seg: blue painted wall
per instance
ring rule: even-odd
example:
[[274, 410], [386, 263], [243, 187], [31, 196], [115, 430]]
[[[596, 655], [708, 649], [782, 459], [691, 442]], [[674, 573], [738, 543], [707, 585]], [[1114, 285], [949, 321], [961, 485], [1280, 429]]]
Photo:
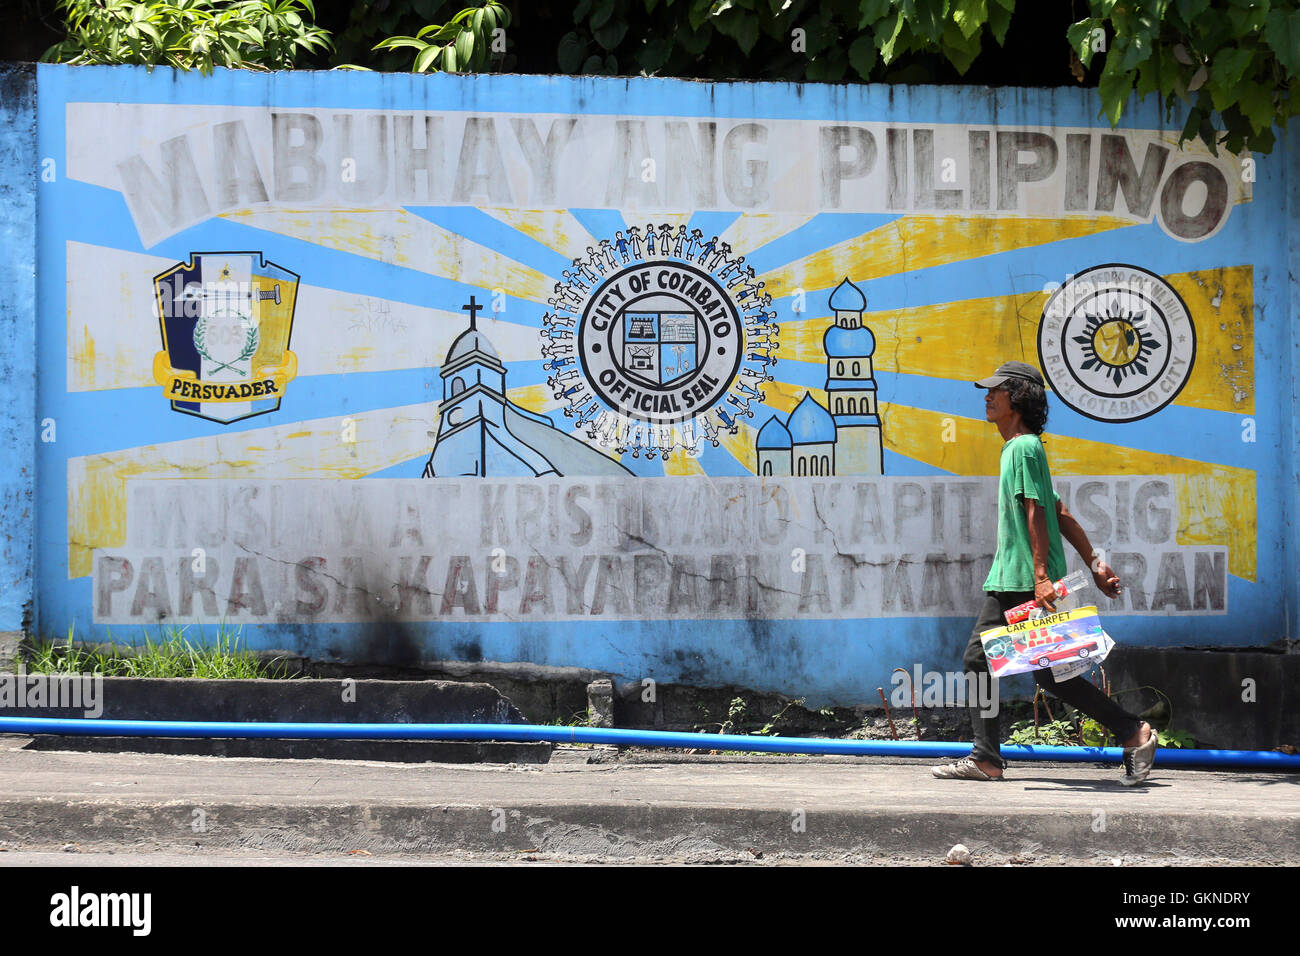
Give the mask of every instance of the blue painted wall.
[[[616, 449], [576, 435], [635, 477], [699, 483], [744, 477], [757, 486], [753, 434], [772, 416], [783, 422], [806, 392], [828, 404], [823, 328], [835, 321], [828, 295], [845, 278], [862, 288], [875, 341], [873, 389], [884, 436], [883, 476], [836, 473], [852, 501], [855, 475], [893, 494], [910, 481], [935, 501], [937, 485], [996, 474], [996, 456], [971, 379], [988, 374], [994, 355], [1041, 362], [1035, 345], [1048, 290], [1091, 267], [1119, 262], [1154, 274], [1184, 297], [1197, 331], [1198, 361], [1179, 401], [1136, 421], [1101, 421], [1054, 402], [1047, 443], [1058, 483], [1072, 492], [1094, 477], [1116, 496], [1125, 475], [1161, 477], [1167, 492], [1141, 520], [1159, 523], [1159, 506], [1175, 507], [1178, 534], [1150, 553], [1144, 607], [1102, 608], [1117, 640], [1145, 645], [1260, 644], [1297, 632], [1300, 341], [1295, 324], [1296, 161], [1286, 143], [1256, 162], [1249, 196], [1233, 191], [1215, 232], [1193, 241], [1172, 234], [1164, 218], [1096, 210], [1098, 136], [1092, 137], [1087, 209], [1069, 208], [1063, 171], [1050, 191], [1007, 210], [974, 209], [969, 153], [957, 165], [968, 208], [916, 207], [915, 130], [958, 126], [1049, 135], [1065, 170], [1071, 135], [1107, 133], [1088, 91], [705, 84], [672, 80], [330, 73], [177, 75], [164, 70], [40, 67], [36, 150], [29, 147], [31, 98], [5, 97], [4, 168], [23, 171], [4, 207], [3, 313], [14, 330], [7, 422], [5, 581], [0, 629], [16, 628], [34, 591], [37, 632], [131, 639], [158, 631], [158, 608], [178, 605], [176, 566], [193, 548], [150, 543], [158, 521], [129, 532], [127, 482], [207, 479], [256, 496], [288, 481], [420, 480], [450, 409], [449, 351], [469, 326], [469, 299], [488, 306], [476, 319], [502, 369], [514, 426], [482, 446], [489, 476], [539, 472], [528, 448], [568, 477], [594, 474], [557, 449], [574, 434], [541, 352], [549, 287], [589, 245], [650, 218], [731, 237], [770, 291], [779, 340], [765, 397], [731, 434], [717, 415], [692, 419], [693, 432], [720, 431], [692, 456], [635, 454], [657, 439], [633, 436]], [[431, 555], [429, 613], [416, 595], [395, 622], [369, 621], [334, 591], [343, 551], [289, 579], [290, 592], [229, 576], [256, 548], [227, 538], [200, 551], [223, 570], [216, 613], [169, 615], [163, 623], [240, 626], [249, 643], [336, 659], [477, 659], [591, 667], [631, 678], [749, 686], [806, 695], [810, 702], [867, 703], [895, 665], [954, 666], [970, 627], [966, 608], [992, 541], [961, 540], [951, 509], [933, 538], [924, 530], [872, 547], [871, 567], [914, 557], [917, 592], [925, 555], [973, 551], [954, 603], [899, 600], [878, 614], [809, 607], [755, 615], [536, 614], [471, 614], [448, 555], [496, 545], [478, 536], [479, 478], [462, 479], [465, 514], [431, 515], [445, 472], [419, 488], [426, 540], [406, 556]], [[499, 117], [502, 142], [511, 118], [534, 117], [542, 139], [556, 114], [601, 130], [555, 170], [555, 195], [545, 196], [521, 151], [503, 151], [510, 191], [501, 191], [490, 150], [461, 131], [448, 136], [447, 172], [435, 195], [402, 199], [394, 163], [377, 186], [365, 134], [349, 141], [356, 156], [321, 153], [330, 185], [319, 198], [293, 199], [292, 169], [272, 157], [273, 115], [317, 112], [333, 148], [345, 131], [333, 114], [383, 113], [390, 142], [402, 116]], [[275, 381], [279, 403], [250, 404], [246, 416], [167, 394], [156, 369], [184, 369], [179, 343], [160, 336], [155, 278], [230, 266], [282, 291], [277, 313], [265, 304], [257, 356], [239, 360], [241, 327], [212, 323], [240, 340], [195, 369], [225, 381]], [[745, 206], [745, 183], [719, 178], [704, 199], [672, 178], [674, 156], [701, 140], [654, 141], [660, 186], [681, 198], [636, 208], [642, 168], [635, 150], [615, 206], [605, 165], [622, 117], [650, 123], [717, 121], [720, 163], [724, 131], [746, 120], [770, 125], [770, 142], [741, 141], [743, 158], [769, 162], [768, 198]], [[870, 128], [877, 179], [855, 172], [851, 145], [827, 160], [820, 127]], [[1181, 125], [1146, 103], [1125, 114], [1139, 146]], [[909, 179], [900, 186], [882, 173], [892, 145], [882, 125], [904, 129]], [[1076, 510], [1097, 539], [1110, 527], [1120, 552], [1146, 548], [1087, 505]], [[1160, 553], [1187, 548], [1183, 593], [1155, 573]], [[216, 510], [242, 507], [196, 495], [186, 517], [196, 529]], [[525, 589], [527, 553], [514, 554], [510, 599]], [[375, 484], [367, 508], [408, 493], [400, 486]], [[57, 177], [37, 187], [35, 156], [53, 158]], [[55, 419], [58, 440], [37, 443], [37, 421]], [[35, 526], [29, 513], [33, 467], [41, 477]], [[1172, 150], [1163, 178], [1195, 157]], [[829, 203], [828, 169], [839, 174], [840, 204]], [[301, 562], [287, 541], [274, 560]], [[475, 599], [483, 604], [487, 583], [479, 566]], [[469, 155], [463, 197], [453, 181]], [[942, 189], [942, 146], [932, 168]], [[39, 368], [39, 414], [30, 383]], [[192, 586], [190, 610], [206, 606]], [[32, 288], [33, 245], [41, 266]]]

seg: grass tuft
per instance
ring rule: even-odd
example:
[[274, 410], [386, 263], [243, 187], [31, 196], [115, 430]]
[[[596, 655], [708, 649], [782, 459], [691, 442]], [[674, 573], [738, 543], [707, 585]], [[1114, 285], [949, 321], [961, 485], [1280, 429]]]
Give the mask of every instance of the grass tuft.
[[213, 641], [205, 640], [200, 626], [194, 642], [185, 634], [192, 625], [166, 625], [155, 640], [145, 631], [143, 644], [118, 645], [110, 639], [108, 648], [101, 646], [78, 647], [74, 635], [75, 625], [70, 625], [66, 638], [29, 642], [22, 648], [21, 659], [28, 672], [54, 674], [100, 674], [107, 677], [196, 678], [224, 679], [285, 678], [293, 676], [284, 664], [262, 661], [255, 652], [241, 646], [242, 627], [233, 630], [223, 621]]

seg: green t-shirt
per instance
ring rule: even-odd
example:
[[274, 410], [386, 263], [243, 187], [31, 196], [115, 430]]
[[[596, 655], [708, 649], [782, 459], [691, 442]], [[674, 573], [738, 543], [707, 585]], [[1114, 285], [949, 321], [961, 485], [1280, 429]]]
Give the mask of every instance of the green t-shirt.
[[1034, 564], [1024, 499], [1034, 498], [1045, 510], [1049, 545], [1047, 571], [1053, 582], [1067, 574], [1055, 507], [1060, 497], [1054, 492], [1045, 452], [1038, 435], [1019, 435], [1006, 442], [1001, 452], [998, 510], [997, 548], [992, 567], [984, 585], [984, 591], [1034, 591]]

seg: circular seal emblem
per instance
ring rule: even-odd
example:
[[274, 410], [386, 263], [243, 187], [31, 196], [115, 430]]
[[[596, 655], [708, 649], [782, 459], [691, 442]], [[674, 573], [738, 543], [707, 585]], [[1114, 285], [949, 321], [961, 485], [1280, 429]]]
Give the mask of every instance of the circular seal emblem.
[[1047, 299], [1039, 325], [1038, 348], [1041, 368], [1057, 397], [1072, 409], [1095, 420], [1119, 423], [1135, 421], [1151, 416], [1173, 401], [1185, 386], [1193, 366], [1196, 352], [1195, 328], [1185, 302], [1162, 277], [1136, 266], [1120, 264], [1099, 265], [1071, 277]]
[[755, 415], [749, 404], [764, 400], [758, 385], [773, 378], [766, 370], [775, 363], [776, 327], [763, 281], [716, 236], [707, 241], [699, 231], [648, 224], [644, 236], [637, 226], [587, 248], [588, 256], [573, 259], [573, 270], [564, 270], [565, 282], [557, 282], [541, 335], [554, 395], [566, 403], [565, 413], [597, 443], [653, 458], [680, 447], [695, 453], [702, 438], [717, 446], [719, 431], [738, 432], [737, 419]]

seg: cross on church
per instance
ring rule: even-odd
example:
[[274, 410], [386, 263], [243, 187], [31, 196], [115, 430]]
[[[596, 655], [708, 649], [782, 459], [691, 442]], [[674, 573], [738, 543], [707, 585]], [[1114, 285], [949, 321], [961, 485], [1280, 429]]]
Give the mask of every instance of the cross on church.
[[470, 330], [476, 330], [476, 316], [478, 311], [487, 307], [477, 303], [475, 298], [472, 294], [469, 303], [462, 306], [462, 310], [470, 312]]

